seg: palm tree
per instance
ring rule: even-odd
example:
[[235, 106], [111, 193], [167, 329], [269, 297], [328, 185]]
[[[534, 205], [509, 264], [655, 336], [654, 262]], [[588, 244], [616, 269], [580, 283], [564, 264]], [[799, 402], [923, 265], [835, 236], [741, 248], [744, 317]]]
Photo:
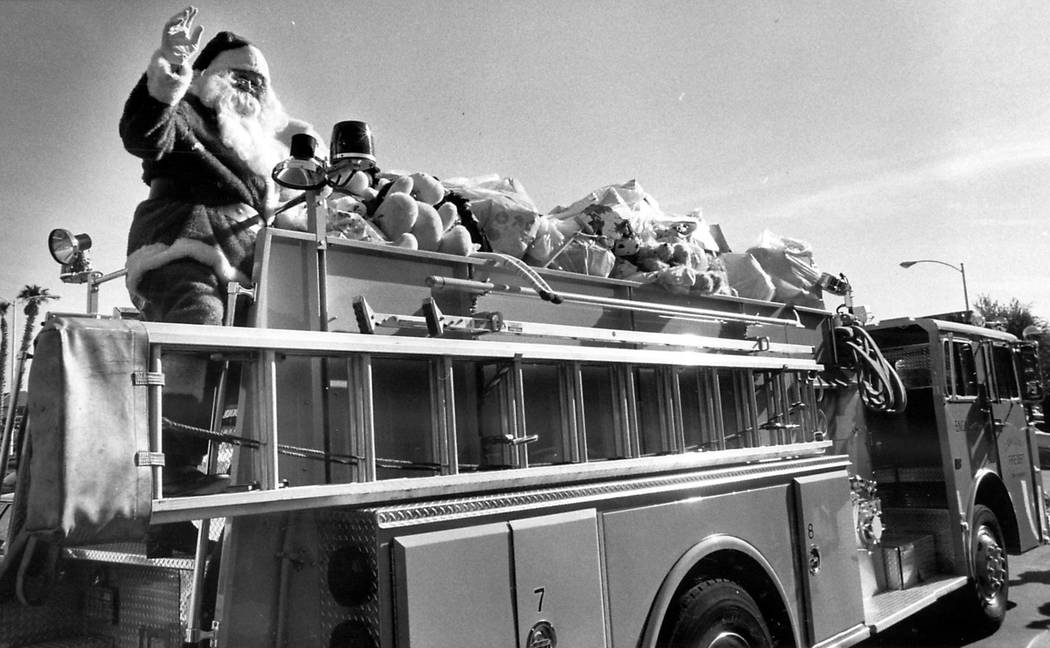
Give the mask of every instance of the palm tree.
[[8, 363], [7, 361], [9, 352], [8, 339], [8, 323], [6, 318], [7, 312], [12, 303], [8, 301], [0, 298], [0, 398], [4, 392], [4, 387], [6, 383], [6, 372]]
[[25, 285], [15, 299], [26, 303], [23, 311], [26, 316], [19, 352], [18, 372], [12, 387], [12, 394], [21, 391], [26, 362], [29, 356], [29, 351], [33, 338], [33, 332], [41, 305], [48, 302], [59, 298], [59, 296], [50, 294], [49, 289], [34, 285]]
[[13, 423], [18, 407], [18, 395], [21, 390], [34, 329], [41, 304], [60, 298], [51, 294], [48, 289], [35, 285], [27, 285], [16, 295], [16, 300], [25, 302], [24, 312], [26, 316], [26, 320], [19, 351], [16, 373], [13, 379], [8, 404], [8, 411], [4, 423], [3, 437], [0, 441], [0, 467], [6, 468], [4, 458], [17, 457], [20, 445], [19, 432], [13, 430]]

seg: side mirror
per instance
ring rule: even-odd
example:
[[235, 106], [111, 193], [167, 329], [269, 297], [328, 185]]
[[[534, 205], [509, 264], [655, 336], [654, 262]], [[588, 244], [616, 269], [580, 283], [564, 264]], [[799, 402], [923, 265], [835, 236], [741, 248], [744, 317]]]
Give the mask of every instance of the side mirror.
[[1022, 395], [1022, 399], [1026, 402], [1035, 403], [1041, 403], [1045, 396], [1045, 393], [1041, 381], [1036, 379], [1032, 379], [1025, 382]]

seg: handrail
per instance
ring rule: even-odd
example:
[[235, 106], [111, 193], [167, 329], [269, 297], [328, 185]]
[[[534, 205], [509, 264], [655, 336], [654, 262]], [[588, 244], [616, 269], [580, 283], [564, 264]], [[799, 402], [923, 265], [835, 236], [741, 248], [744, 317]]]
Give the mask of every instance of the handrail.
[[[562, 303], [586, 304], [650, 314], [706, 321], [730, 321], [757, 324], [773, 324], [801, 328], [805, 327], [797, 317], [792, 320], [782, 318], [743, 314], [700, 308], [599, 296], [560, 291], [556, 293]], [[498, 292], [509, 295], [543, 298], [543, 295], [533, 288], [515, 286], [487, 281], [477, 281], [439, 276], [431, 276], [426, 279], [428, 287], [438, 290], [452, 290], [476, 293]]]
[[771, 342], [767, 337], [741, 339], [704, 336], [687, 333], [667, 333], [609, 328], [598, 326], [591, 327], [523, 321], [504, 320], [499, 313], [477, 314], [471, 316], [443, 315], [432, 298], [425, 300], [422, 307], [425, 316], [406, 315], [374, 312], [362, 296], [353, 302], [360, 332], [372, 334], [376, 327], [404, 330], [424, 330], [434, 337], [440, 337], [442, 331], [455, 331], [476, 336], [494, 333], [510, 335], [556, 338], [623, 345], [629, 344], [715, 350], [726, 352], [758, 353], [763, 352], [812, 357], [814, 352], [813, 345]]

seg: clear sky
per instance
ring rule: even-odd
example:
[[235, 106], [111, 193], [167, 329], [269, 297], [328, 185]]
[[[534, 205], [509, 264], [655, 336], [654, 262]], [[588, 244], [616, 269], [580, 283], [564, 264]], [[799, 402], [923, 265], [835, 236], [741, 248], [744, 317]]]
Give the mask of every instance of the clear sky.
[[[971, 300], [979, 294], [1031, 303], [1036, 314], [1050, 319], [1047, 249], [1050, 185], [1050, 2], [702, 2], [461, 1], [457, 2], [250, 2], [197, 2], [206, 38], [227, 28], [259, 44], [270, 61], [275, 87], [290, 112], [312, 123], [326, 137], [337, 120], [361, 119], [373, 125], [380, 165], [446, 177], [497, 173], [519, 179], [542, 212], [572, 202], [596, 188], [634, 178], [671, 214], [701, 208], [706, 221], [720, 224], [734, 250], [743, 251], [765, 230], [810, 242], [819, 268], [849, 277], [858, 300], [881, 317], [962, 309], [960, 274], [932, 263], [902, 270], [900, 260], [925, 258], [965, 264]], [[146, 194], [138, 161], [124, 151], [116, 133], [123, 102], [158, 44], [162, 24], [184, 6], [179, 2], [35, 1], [0, 1], [0, 194], [5, 208], [0, 236], [0, 297], [11, 299], [24, 284], [38, 283], [63, 297], [51, 310], [84, 311], [84, 287], [63, 285], [45, 244], [49, 230], [60, 227], [92, 235], [94, 266], [105, 273], [122, 268], [130, 215]], [[119, 280], [102, 287], [102, 311], [130, 303]]]

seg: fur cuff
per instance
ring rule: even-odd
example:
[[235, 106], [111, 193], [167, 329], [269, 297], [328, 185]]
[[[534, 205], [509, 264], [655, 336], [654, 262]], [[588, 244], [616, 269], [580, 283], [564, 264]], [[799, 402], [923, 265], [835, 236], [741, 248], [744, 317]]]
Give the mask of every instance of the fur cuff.
[[138, 248], [128, 255], [126, 264], [127, 274], [125, 279], [127, 288], [132, 297], [146, 297], [138, 292], [138, 284], [146, 272], [180, 259], [191, 259], [210, 267], [219, 279], [222, 286], [229, 282], [237, 282], [247, 285], [250, 281], [248, 277], [232, 266], [224, 253], [217, 247], [198, 240], [179, 238], [171, 246], [160, 243], [148, 244]]
[[147, 89], [152, 97], [167, 105], [173, 105], [179, 102], [188, 90], [193, 74], [191, 67], [184, 64], [175, 64], [166, 57], [160, 49], [154, 53], [146, 72], [147, 78]]

